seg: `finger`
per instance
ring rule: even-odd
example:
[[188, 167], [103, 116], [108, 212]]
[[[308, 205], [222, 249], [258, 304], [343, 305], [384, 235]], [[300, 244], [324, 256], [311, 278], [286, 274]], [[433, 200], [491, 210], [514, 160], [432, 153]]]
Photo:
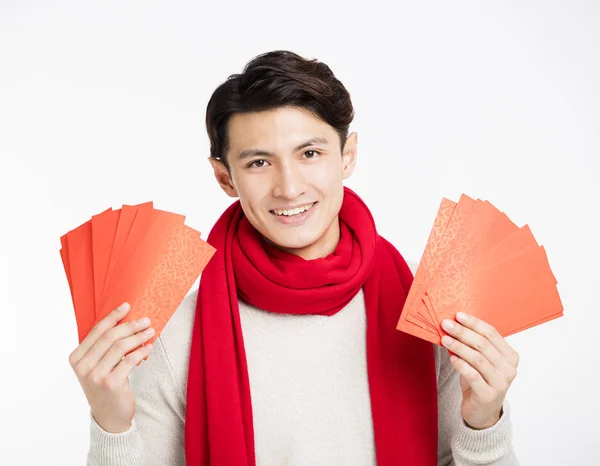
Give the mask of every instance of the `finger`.
[[125, 302], [110, 312], [106, 317], [99, 321], [71, 354], [69, 358], [71, 366], [75, 366], [96, 342], [100, 336], [110, 329], [116, 326], [118, 322], [124, 318], [131, 308], [130, 304]]
[[457, 321], [466, 327], [471, 329], [483, 336], [492, 343], [492, 344], [505, 359], [510, 364], [515, 367], [518, 365], [519, 357], [515, 350], [510, 346], [494, 326], [474, 316], [460, 312], [456, 316]]
[[[75, 371], [78, 376], [83, 377], [95, 369], [99, 362], [106, 354], [115, 342], [131, 336], [147, 328], [150, 324], [149, 320], [140, 319], [120, 324], [106, 331], [102, 335], [80, 360], [75, 366]], [[120, 359], [125, 353], [123, 353], [119, 358], [114, 361], [114, 366], [118, 363]]]
[[481, 354], [497, 369], [503, 369], [507, 363], [505, 358], [491, 342], [484, 336], [471, 329], [449, 319], [444, 319], [442, 322], [442, 327], [448, 334]]
[[95, 371], [97, 371], [100, 375], [109, 373], [130, 353], [139, 348], [153, 336], [155, 332], [154, 328], [150, 327], [126, 338], [121, 339], [115, 342], [97, 364]]
[[504, 386], [504, 380], [501, 373], [496, 369], [484, 355], [463, 343], [447, 335], [442, 338], [442, 344], [453, 352], [458, 357], [469, 364], [469, 366], [475, 369], [488, 386], [499, 389]]
[[492, 399], [495, 394], [493, 388], [487, 384], [479, 372], [466, 361], [461, 358], [453, 355], [450, 359], [453, 366], [464, 378], [474, 393], [479, 399], [486, 400]]
[[130, 353], [122, 359], [116, 367], [110, 374], [108, 377], [112, 379], [117, 383], [122, 383], [129, 377], [134, 367], [140, 364], [140, 362], [150, 354], [153, 348], [153, 344], [148, 344]]

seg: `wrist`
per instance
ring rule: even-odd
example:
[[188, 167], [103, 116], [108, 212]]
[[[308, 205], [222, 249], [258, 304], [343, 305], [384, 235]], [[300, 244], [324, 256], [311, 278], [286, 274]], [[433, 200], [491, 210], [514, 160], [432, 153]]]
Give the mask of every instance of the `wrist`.
[[125, 424], [119, 423], [115, 423], [104, 419], [98, 418], [92, 413], [92, 416], [97, 425], [105, 432], [111, 434], [118, 434], [126, 432], [132, 427], [132, 423]]
[[490, 428], [497, 424], [502, 416], [503, 412], [502, 406], [492, 417], [481, 422], [473, 423], [467, 422], [463, 417], [463, 421], [466, 426], [474, 430], [482, 430]]

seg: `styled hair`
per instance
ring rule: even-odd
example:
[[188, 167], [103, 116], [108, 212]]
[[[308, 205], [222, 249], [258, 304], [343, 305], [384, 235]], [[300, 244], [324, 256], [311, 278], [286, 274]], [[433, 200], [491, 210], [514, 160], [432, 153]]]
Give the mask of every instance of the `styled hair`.
[[206, 127], [210, 141], [210, 156], [219, 160], [229, 169], [226, 157], [229, 148], [228, 131], [228, 122], [233, 114], [264, 111], [286, 106], [302, 107], [334, 128], [339, 135], [341, 149], [343, 150], [350, 124], [354, 117], [354, 110], [349, 93], [327, 65], [315, 59], [306, 59], [290, 51], [278, 50], [258, 55], [248, 62], [241, 73], [230, 75], [213, 93], [207, 105], [206, 118]]

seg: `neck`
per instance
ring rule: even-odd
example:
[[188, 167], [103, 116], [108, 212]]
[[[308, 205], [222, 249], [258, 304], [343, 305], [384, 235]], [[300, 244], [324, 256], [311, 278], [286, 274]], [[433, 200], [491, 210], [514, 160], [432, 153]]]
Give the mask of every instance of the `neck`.
[[340, 234], [339, 217], [336, 217], [320, 238], [311, 244], [301, 248], [284, 248], [277, 245], [274, 245], [287, 252], [299, 256], [306, 260], [312, 260], [326, 257], [334, 252], [340, 240]]

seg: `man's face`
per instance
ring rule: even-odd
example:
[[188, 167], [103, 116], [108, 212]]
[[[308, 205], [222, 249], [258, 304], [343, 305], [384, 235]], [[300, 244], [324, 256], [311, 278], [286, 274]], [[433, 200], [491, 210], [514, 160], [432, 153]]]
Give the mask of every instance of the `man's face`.
[[248, 220], [265, 238], [283, 249], [307, 258], [321, 257], [332, 252], [339, 239], [338, 215], [343, 199], [343, 180], [351, 174], [355, 166], [357, 138], [356, 133], [349, 135], [342, 155], [338, 134], [332, 127], [303, 108], [281, 107], [274, 110], [252, 113], [236, 114], [230, 119], [228, 128], [230, 147], [226, 157], [230, 167], [229, 174], [221, 163], [211, 158], [217, 179], [225, 191], [232, 197], [239, 196], [241, 205]]

